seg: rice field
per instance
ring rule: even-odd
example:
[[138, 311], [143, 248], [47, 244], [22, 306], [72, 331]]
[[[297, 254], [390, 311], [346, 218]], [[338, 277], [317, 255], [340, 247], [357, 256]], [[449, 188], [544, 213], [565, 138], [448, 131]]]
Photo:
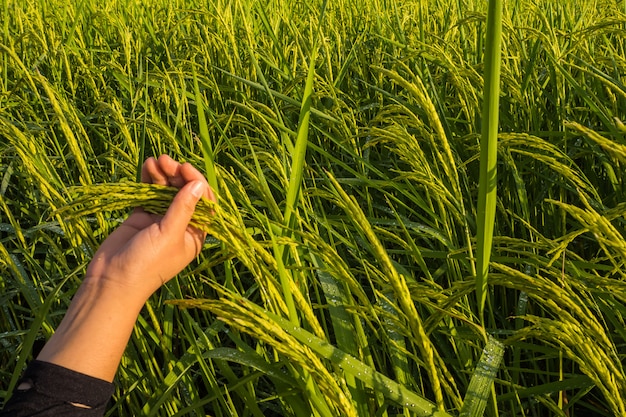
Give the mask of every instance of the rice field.
[[197, 261], [149, 300], [139, 319], [120, 368], [108, 416], [491, 416], [626, 416], [626, 174], [626, 2], [599, 0], [515, 0], [503, 2], [499, 19], [495, 1], [363, 0], [326, 2], [319, 0], [113, 0], [106, 2], [48, 0], [0, 1], [0, 398], [8, 397], [24, 368], [59, 323], [97, 246], [137, 204], [160, 213], [174, 196], [171, 189], [138, 184], [138, 168], [146, 157], [166, 153], [201, 169], [216, 192], [218, 205], [201, 204], [193, 223], [210, 234]]

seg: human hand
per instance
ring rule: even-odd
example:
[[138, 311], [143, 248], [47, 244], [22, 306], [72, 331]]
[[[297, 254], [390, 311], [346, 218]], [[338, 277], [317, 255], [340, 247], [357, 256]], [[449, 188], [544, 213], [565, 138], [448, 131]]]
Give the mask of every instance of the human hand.
[[143, 182], [176, 187], [180, 189], [164, 216], [152, 214], [138, 208], [101, 244], [88, 268], [85, 281], [97, 281], [98, 285], [112, 286], [135, 298], [142, 304], [151, 294], [181, 271], [200, 253], [205, 237], [205, 233], [188, 225], [197, 203], [202, 197], [215, 201], [213, 193], [202, 174], [189, 163], [181, 164], [166, 155], [161, 155], [158, 159], [152, 158], [147, 159], [142, 168], [141, 178]]

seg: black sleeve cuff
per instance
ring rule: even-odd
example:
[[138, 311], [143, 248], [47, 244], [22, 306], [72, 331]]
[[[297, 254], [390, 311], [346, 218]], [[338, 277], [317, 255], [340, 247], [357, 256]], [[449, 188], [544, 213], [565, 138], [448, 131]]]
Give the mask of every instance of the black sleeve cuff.
[[[51, 363], [36, 360], [30, 363], [20, 383], [30, 384], [31, 388], [26, 390], [16, 389], [1, 414], [3, 417], [50, 416], [103, 416], [107, 404], [114, 390], [112, 383], [77, 372]], [[81, 404], [91, 408], [75, 407], [72, 403]]]

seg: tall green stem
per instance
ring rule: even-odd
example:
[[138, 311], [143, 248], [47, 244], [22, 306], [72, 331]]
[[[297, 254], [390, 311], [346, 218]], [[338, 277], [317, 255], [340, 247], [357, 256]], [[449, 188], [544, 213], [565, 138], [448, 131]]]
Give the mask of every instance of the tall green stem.
[[486, 42], [484, 61], [484, 95], [483, 100], [480, 151], [480, 178], [478, 203], [477, 236], [477, 265], [476, 290], [478, 301], [479, 315], [484, 322], [484, 309], [487, 295], [488, 273], [493, 236], [496, 202], [496, 176], [499, 97], [500, 90], [499, 86], [501, 58], [502, 0], [490, 0], [488, 4]]

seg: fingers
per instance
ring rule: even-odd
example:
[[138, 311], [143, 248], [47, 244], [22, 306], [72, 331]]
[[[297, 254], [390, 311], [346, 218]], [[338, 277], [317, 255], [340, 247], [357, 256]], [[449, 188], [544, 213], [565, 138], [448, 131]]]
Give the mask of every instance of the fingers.
[[204, 180], [203, 174], [198, 171], [191, 163], [185, 163], [180, 166], [179, 172], [182, 178], [188, 182], [195, 180]]
[[186, 184], [177, 194], [165, 215], [161, 221], [161, 230], [164, 235], [176, 236], [185, 235], [184, 240], [185, 246], [194, 257], [200, 253], [206, 234], [200, 230], [189, 226], [196, 205], [202, 196], [206, 194], [209, 187], [206, 181], [193, 181]]
[[179, 235], [185, 232], [190, 232], [196, 246], [196, 253], [200, 250], [205, 235], [201, 230], [187, 229], [197, 203], [202, 196], [216, 202], [215, 196], [202, 173], [188, 163], [181, 164], [167, 155], [162, 155], [157, 158], [148, 158], [142, 168], [142, 180], [149, 183], [173, 186], [180, 189], [161, 221], [161, 230], [164, 234]]
[[157, 161], [159, 167], [161, 171], [166, 177], [166, 185], [172, 186], [178, 188], [183, 187], [187, 182], [183, 177], [181, 173], [181, 169], [182, 165], [167, 155], [160, 155]]
[[[192, 165], [188, 163], [184, 163], [181, 167], [180, 172], [183, 178], [186, 182], [197, 181], [201, 181], [207, 184], [206, 178]], [[206, 186], [202, 195], [204, 197], [211, 201], [216, 202], [215, 196], [210, 186]]]
[[185, 183], [180, 173], [181, 164], [171, 158], [167, 155], [162, 155], [157, 159], [150, 157], [143, 163], [141, 177], [143, 182], [167, 186], [173, 186], [179, 188], [181, 188]]
[[[188, 163], [181, 164], [167, 155], [161, 155], [156, 159], [151, 157], [146, 160], [142, 167], [142, 173], [141, 177], [143, 182], [162, 185], [172, 186], [177, 188], [181, 188], [186, 184], [194, 180], [205, 181], [204, 176], [198, 170]], [[210, 197], [207, 193], [206, 198]]]
[[[186, 231], [195, 209], [197, 203], [203, 195], [207, 195], [209, 187], [206, 181], [195, 180], [188, 183], [177, 193], [169, 208], [161, 221], [161, 227], [164, 234], [171, 234], [175, 235]], [[196, 231], [198, 239], [202, 239], [204, 235], [201, 231]]]
[[142, 166], [141, 177], [142, 182], [152, 184], [164, 185], [168, 185], [167, 175], [163, 171], [160, 164], [154, 157], [151, 157], [146, 160]]

